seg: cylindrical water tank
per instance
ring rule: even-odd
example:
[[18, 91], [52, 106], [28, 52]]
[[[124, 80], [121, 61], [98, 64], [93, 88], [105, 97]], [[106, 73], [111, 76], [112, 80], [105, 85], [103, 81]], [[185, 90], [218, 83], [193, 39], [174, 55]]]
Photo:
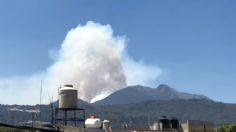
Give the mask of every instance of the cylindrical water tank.
[[77, 89], [73, 88], [73, 85], [65, 85], [64, 87], [60, 89], [59, 94], [59, 108], [77, 108], [77, 97], [78, 99]]
[[108, 120], [104, 120], [102, 123], [102, 128], [108, 130], [109, 129], [109, 125], [110, 121]]
[[179, 129], [179, 121], [176, 117], [172, 117], [170, 120], [171, 126], [173, 129]]
[[98, 118], [88, 118], [87, 120], [86, 118], [85, 124], [86, 128], [96, 128], [97, 129], [102, 127], [102, 121]]
[[166, 118], [166, 116], [162, 116], [159, 120], [160, 125], [160, 129], [163, 130], [165, 130], [170, 128], [170, 124], [169, 119]]

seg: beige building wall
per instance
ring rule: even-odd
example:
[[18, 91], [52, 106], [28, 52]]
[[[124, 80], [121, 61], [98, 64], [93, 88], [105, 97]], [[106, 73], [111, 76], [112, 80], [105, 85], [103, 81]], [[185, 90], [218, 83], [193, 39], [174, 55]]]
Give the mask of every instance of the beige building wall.
[[205, 121], [189, 120], [188, 120], [186, 124], [182, 124], [183, 131], [186, 132], [214, 132], [214, 124], [211, 122]]

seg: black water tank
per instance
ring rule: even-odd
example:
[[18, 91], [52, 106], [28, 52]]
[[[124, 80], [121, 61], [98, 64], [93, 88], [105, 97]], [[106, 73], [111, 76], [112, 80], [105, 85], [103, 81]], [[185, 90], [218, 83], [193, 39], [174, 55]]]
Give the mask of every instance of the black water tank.
[[170, 127], [170, 123], [169, 119], [166, 118], [166, 116], [162, 116], [159, 120], [160, 123], [162, 123], [162, 129], [164, 130], [165, 129], [169, 129]]
[[173, 129], [179, 129], [179, 121], [176, 117], [172, 117], [171, 119], [170, 117], [170, 122]]

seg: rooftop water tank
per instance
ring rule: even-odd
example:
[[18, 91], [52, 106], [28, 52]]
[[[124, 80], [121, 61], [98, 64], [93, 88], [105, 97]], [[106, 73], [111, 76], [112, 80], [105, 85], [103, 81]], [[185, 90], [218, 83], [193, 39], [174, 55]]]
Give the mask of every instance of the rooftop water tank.
[[110, 121], [108, 120], [103, 120], [102, 123], [102, 128], [106, 130], [110, 129], [109, 128], [109, 125]]
[[176, 117], [172, 117], [171, 119], [170, 117], [170, 121], [172, 129], [179, 129], [179, 121]]
[[163, 130], [171, 129], [170, 128], [170, 124], [169, 120], [166, 116], [162, 116], [159, 120], [160, 125], [160, 129]]
[[88, 118], [87, 120], [86, 118], [85, 124], [86, 128], [100, 129], [102, 127], [102, 123], [101, 119], [97, 118]]
[[77, 97], [78, 99], [77, 89], [73, 88], [73, 85], [64, 85], [64, 87], [60, 89], [59, 94], [59, 108], [77, 108]]

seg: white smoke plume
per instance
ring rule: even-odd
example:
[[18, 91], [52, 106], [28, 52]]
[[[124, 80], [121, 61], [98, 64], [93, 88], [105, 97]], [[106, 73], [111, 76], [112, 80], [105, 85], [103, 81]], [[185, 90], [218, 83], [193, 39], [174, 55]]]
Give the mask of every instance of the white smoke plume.
[[104, 98], [110, 94], [129, 85], [135, 85], [139, 84], [146, 85], [151, 85], [158, 78], [162, 71], [156, 66], [148, 65], [143, 62], [136, 62], [128, 55], [125, 46], [126, 44], [125, 37], [119, 36], [114, 36], [110, 25], [102, 25], [98, 23], [90, 22], [85, 25], [80, 25], [70, 30], [64, 40], [59, 50], [53, 52], [53, 64], [51, 65], [44, 71], [27, 76], [19, 76], [0, 79], [0, 104], [34, 104], [39, 103], [40, 80], [43, 80], [43, 103], [48, 103], [48, 98], [47, 91], [54, 97], [55, 101], [57, 98], [57, 89], [60, 85], [71, 84], [75, 86], [78, 90], [79, 98], [89, 102], [94, 102]]

